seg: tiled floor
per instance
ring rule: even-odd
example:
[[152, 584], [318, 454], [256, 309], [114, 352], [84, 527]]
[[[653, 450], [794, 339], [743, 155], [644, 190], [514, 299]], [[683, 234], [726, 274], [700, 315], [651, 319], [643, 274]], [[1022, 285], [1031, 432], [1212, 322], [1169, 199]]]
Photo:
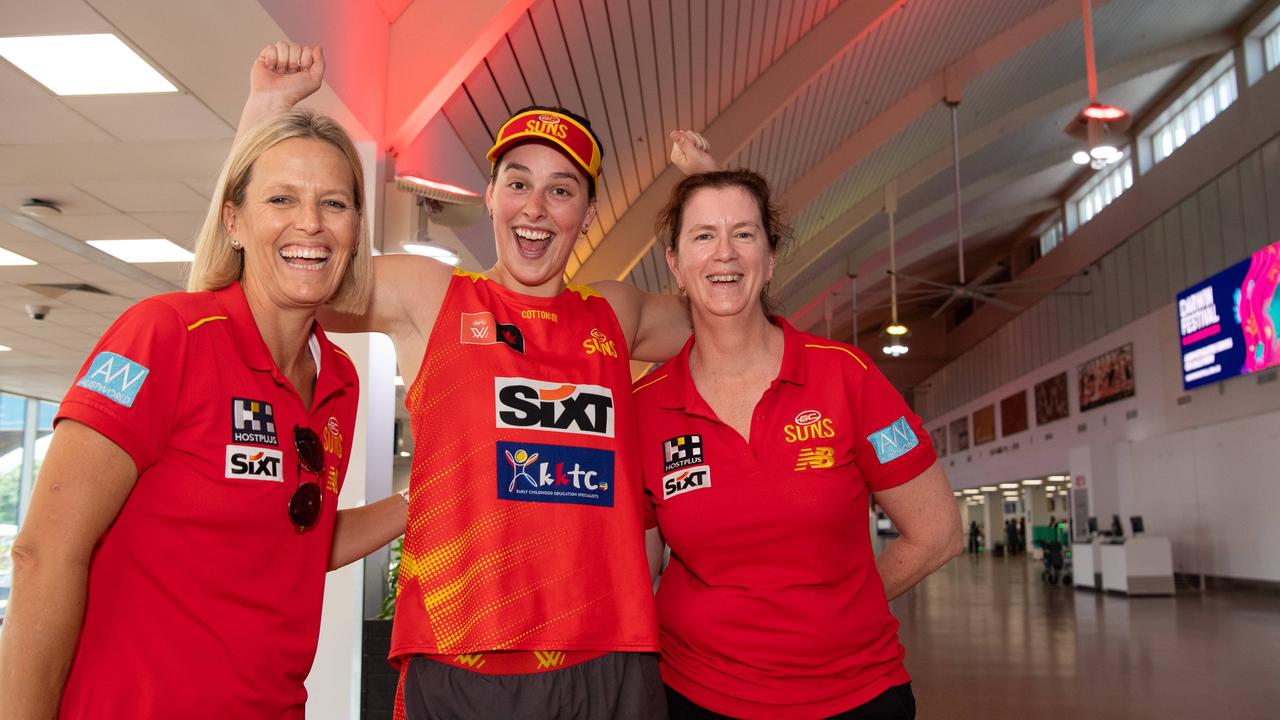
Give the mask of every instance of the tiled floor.
[[1183, 591], [1174, 598], [1130, 598], [1046, 585], [1039, 580], [1039, 569], [1023, 557], [1009, 559], [963, 555], [892, 606], [898, 616], [921, 719], [1066, 718], [1087, 720], [1208, 718], [1212, 720], [1280, 719], [1280, 597], [1258, 593]]

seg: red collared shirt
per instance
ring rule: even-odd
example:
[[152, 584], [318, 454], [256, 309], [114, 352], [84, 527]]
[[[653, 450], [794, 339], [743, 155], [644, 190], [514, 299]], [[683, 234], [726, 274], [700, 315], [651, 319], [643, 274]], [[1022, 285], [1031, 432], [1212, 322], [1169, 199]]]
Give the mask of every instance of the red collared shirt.
[[[95, 551], [90, 568], [84, 625], [62, 701], [61, 717], [195, 718], [302, 718], [306, 695], [303, 685], [314, 655], [338, 494], [349, 458], [358, 396], [358, 379], [352, 362], [316, 329], [320, 369], [310, 410], [271, 359], [238, 283], [218, 292], [168, 294], [145, 300], [124, 313], [100, 340], [60, 407], [58, 419], [73, 419], [106, 436], [130, 455], [139, 470], [135, 488]], [[300, 470], [294, 443], [294, 426], [307, 426], [321, 436], [325, 451], [324, 500], [321, 518], [311, 530], [298, 535], [287, 517], [287, 501], [300, 483], [317, 477]]]
[[857, 707], [890, 687], [908, 681], [894, 617], [890, 613], [871, 549], [868, 522], [869, 493], [889, 489], [917, 477], [937, 459], [920, 421], [864, 353], [852, 347], [798, 331], [778, 318], [784, 333], [784, 353], [779, 375], [759, 400], [752, 417], [749, 442], [719, 419], [698, 393], [687, 368], [692, 339], [678, 356], [636, 384], [649, 527], [659, 526], [672, 551], [657, 594], [664, 681], [697, 704], [717, 712], [743, 718], [825, 717]]

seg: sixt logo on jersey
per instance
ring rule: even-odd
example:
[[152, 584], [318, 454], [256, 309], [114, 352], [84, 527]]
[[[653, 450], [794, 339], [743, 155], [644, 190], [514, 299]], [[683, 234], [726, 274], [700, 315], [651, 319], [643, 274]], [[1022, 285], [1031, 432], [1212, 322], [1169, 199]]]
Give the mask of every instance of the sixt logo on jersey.
[[576, 385], [547, 382], [522, 378], [496, 377], [495, 382], [496, 428], [535, 429], [614, 438], [613, 397], [609, 388], [588, 384]]
[[229, 479], [246, 479], [282, 482], [282, 455], [281, 451], [265, 448], [234, 445], [227, 445], [226, 453], [225, 477]]
[[666, 500], [678, 495], [695, 490], [709, 488], [711, 483], [709, 466], [702, 465], [689, 468], [665, 475], [663, 479], [663, 498]]
[[270, 404], [262, 401], [239, 398], [233, 398], [233, 424], [232, 441], [236, 443], [246, 443], [278, 445], [273, 409]]
[[103, 350], [94, 358], [87, 373], [75, 384], [104, 396], [122, 406], [131, 407], [149, 372], [149, 369], [123, 356]]
[[784, 425], [784, 432], [785, 440], [789, 443], [801, 442], [814, 439], [836, 437], [833, 422], [830, 418], [823, 418], [821, 412], [817, 410], [808, 410], [797, 413], [794, 424]]
[[867, 436], [868, 440], [873, 447], [881, 464], [885, 464], [902, 456], [919, 445], [919, 440], [904, 415], [891, 424]]
[[683, 435], [663, 441], [662, 445], [663, 457], [663, 473], [669, 473], [679, 468], [700, 463], [702, 462], [702, 439], [700, 435]]
[[460, 344], [490, 345], [501, 343], [522, 354], [524, 353], [524, 338], [518, 327], [514, 324], [498, 323], [492, 313], [488, 312], [471, 313], [463, 312], [461, 316]]
[[503, 500], [590, 505], [604, 507], [613, 507], [614, 455], [612, 451], [564, 446], [526, 443], [498, 442], [496, 455], [497, 467], [497, 497]]

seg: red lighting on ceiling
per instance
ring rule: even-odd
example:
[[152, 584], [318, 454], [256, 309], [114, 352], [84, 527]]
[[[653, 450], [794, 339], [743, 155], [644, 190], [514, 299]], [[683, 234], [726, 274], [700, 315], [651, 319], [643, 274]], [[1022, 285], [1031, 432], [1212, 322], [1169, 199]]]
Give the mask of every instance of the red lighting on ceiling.
[[416, 184], [428, 188], [461, 195], [471, 197], [480, 197], [475, 192], [450, 184], [409, 175], [401, 175], [397, 179]]
[[1097, 104], [1088, 105], [1081, 114], [1090, 119], [1104, 121], [1113, 121], [1127, 116], [1127, 112], [1117, 107]]

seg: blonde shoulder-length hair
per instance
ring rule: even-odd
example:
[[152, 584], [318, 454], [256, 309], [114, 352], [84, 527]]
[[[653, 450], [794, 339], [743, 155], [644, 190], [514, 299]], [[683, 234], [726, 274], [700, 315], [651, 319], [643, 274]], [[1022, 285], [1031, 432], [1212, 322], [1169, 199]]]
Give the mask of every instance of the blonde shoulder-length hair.
[[367, 310], [372, 284], [371, 253], [366, 224], [362, 165], [351, 139], [342, 127], [332, 119], [309, 110], [296, 109], [264, 121], [234, 146], [220, 173], [206, 218], [197, 238], [187, 289], [192, 292], [223, 289], [241, 278], [244, 270], [242, 253], [232, 247], [223, 224], [223, 206], [228, 202], [242, 208], [254, 164], [263, 153], [280, 142], [293, 138], [313, 138], [331, 144], [345, 156], [351, 168], [356, 212], [360, 214], [356, 254], [348, 264], [340, 286], [328, 303], [334, 310], [347, 314], [362, 314]]

